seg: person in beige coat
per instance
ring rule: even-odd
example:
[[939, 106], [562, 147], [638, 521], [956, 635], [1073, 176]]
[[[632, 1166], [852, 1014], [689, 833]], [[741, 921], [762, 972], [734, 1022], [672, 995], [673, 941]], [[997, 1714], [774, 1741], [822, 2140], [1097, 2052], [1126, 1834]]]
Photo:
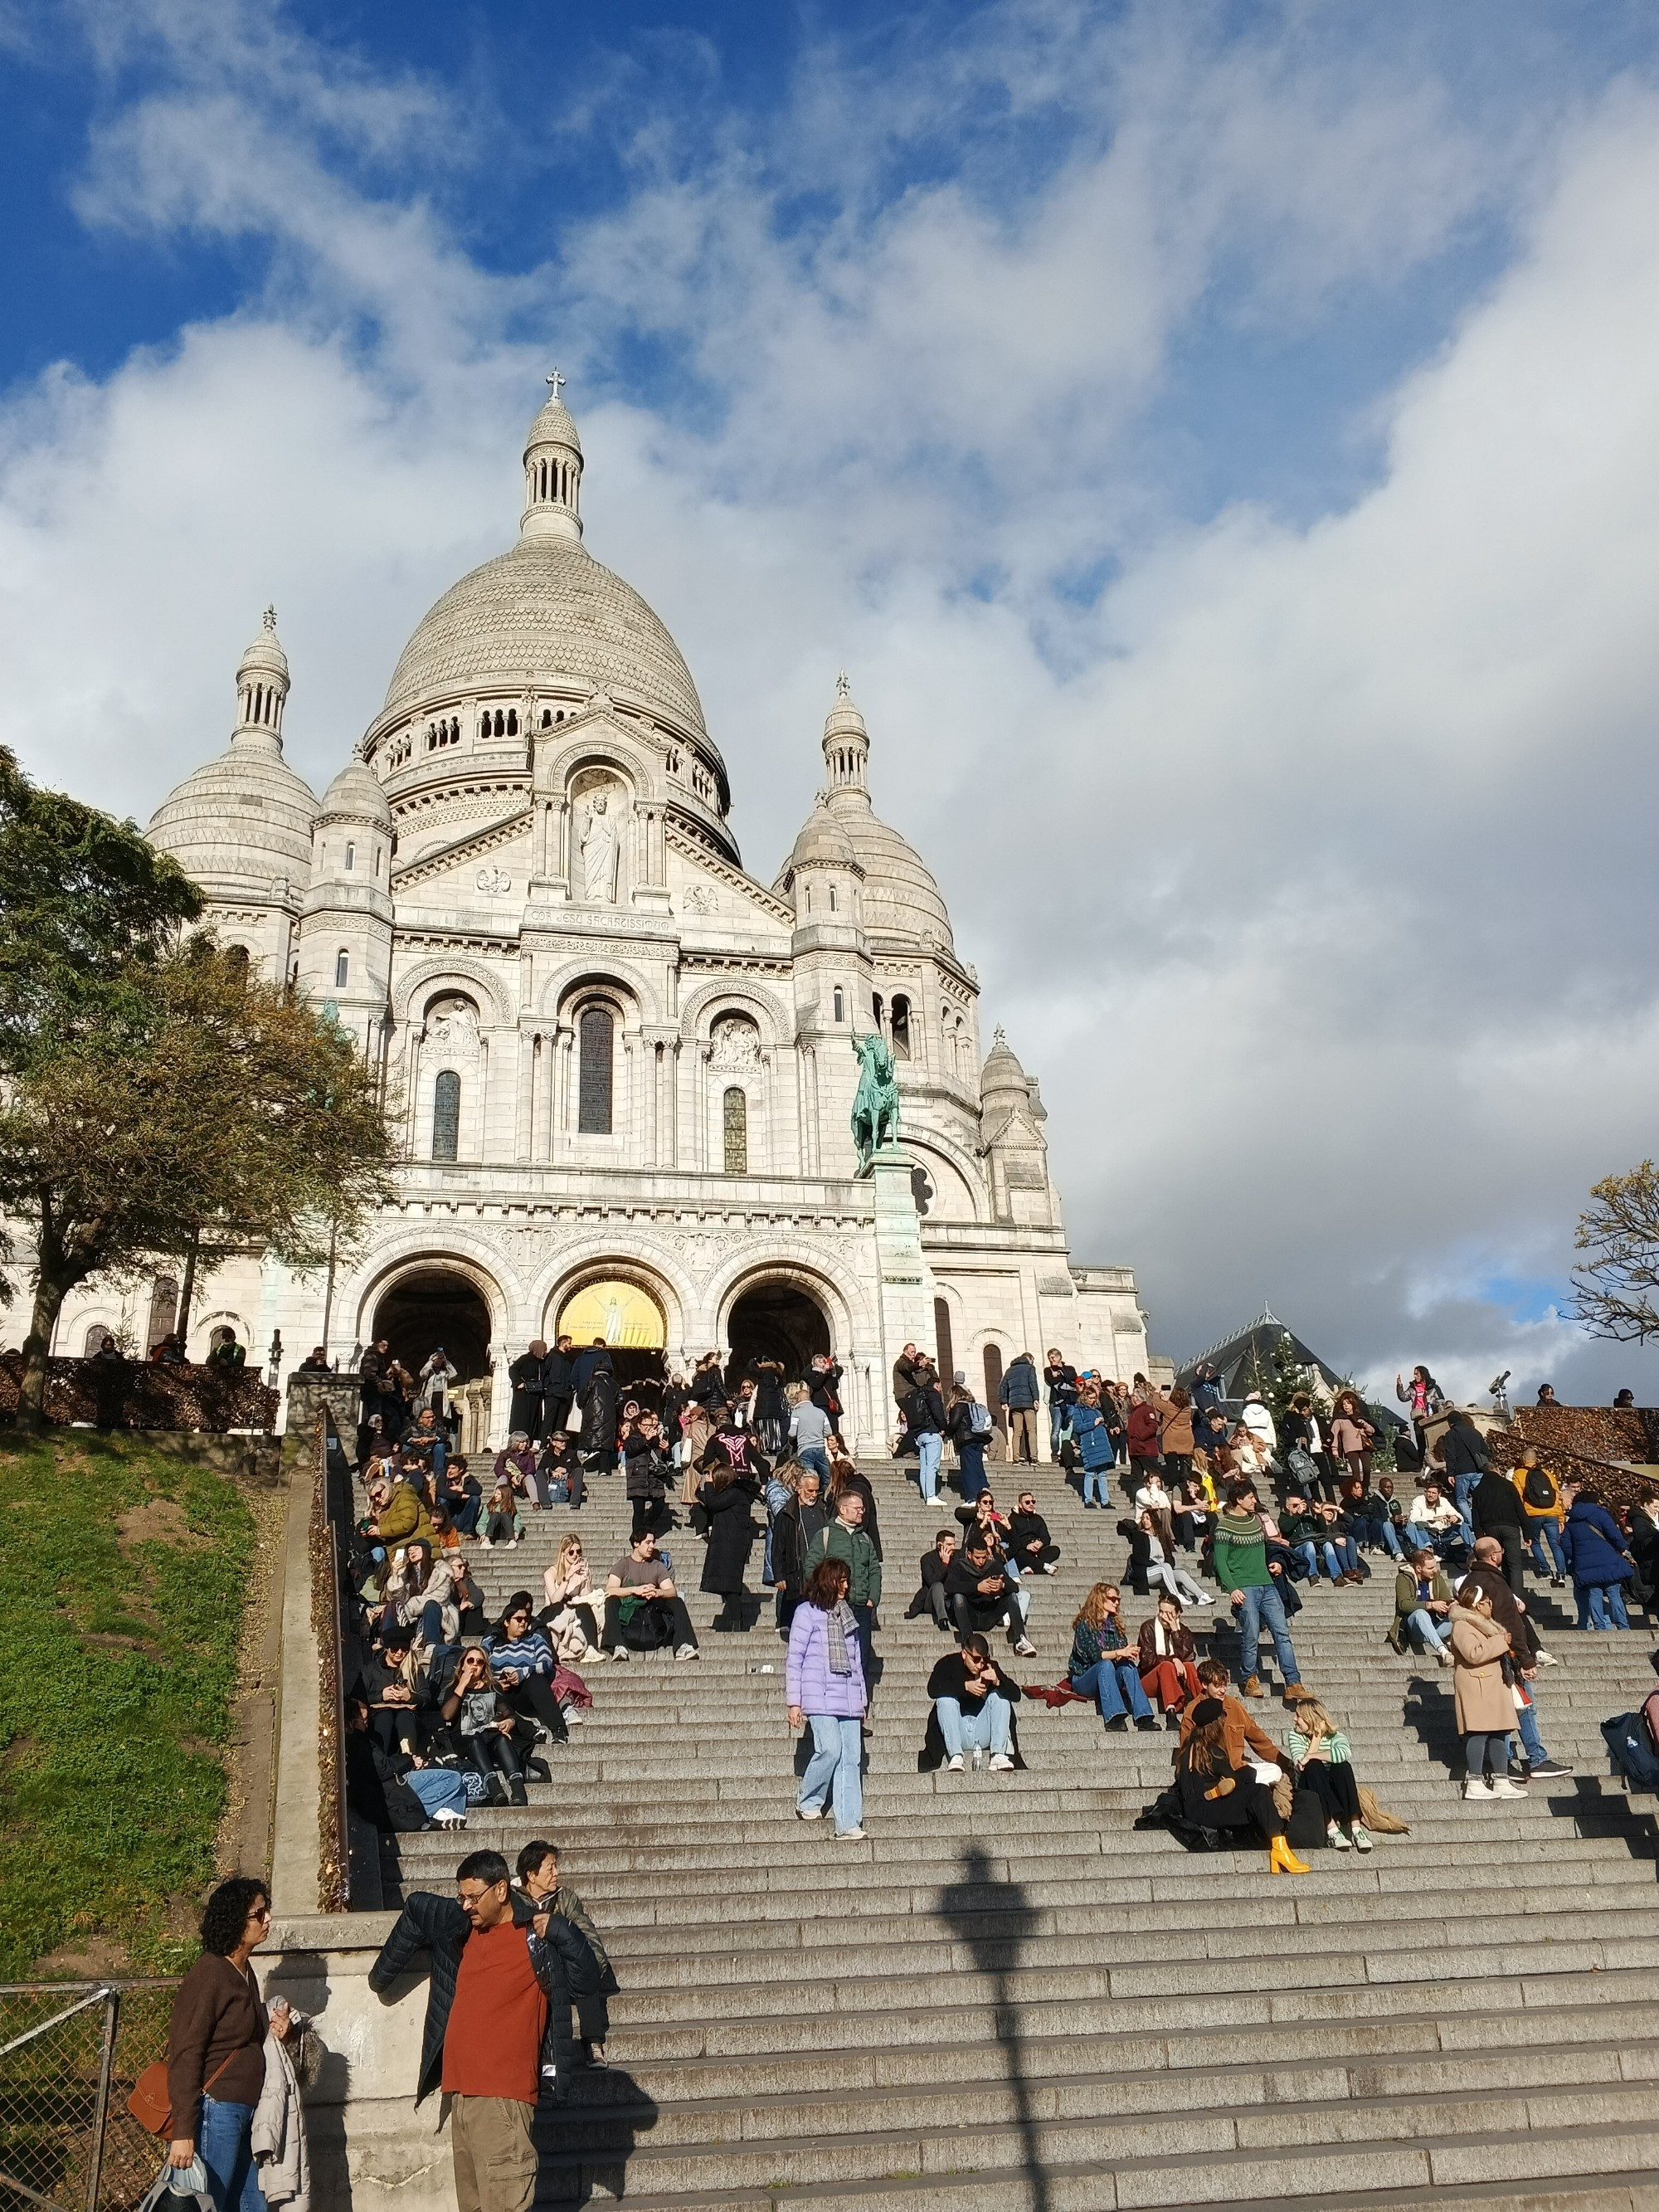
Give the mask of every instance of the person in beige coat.
[[1470, 1579], [1461, 1584], [1449, 1617], [1453, 1662], [1456, 1725], [1463, 1743], [1466, 1765], [1464, 1798], [1481, 1802], [1526, 1795], [1507, 1778], [1508, 1740], [1516, 1725], [1514, 1697], [1502, 1665], [1510, 1649], [1509, 1633], [1493, 1622], [1492, 1597]]

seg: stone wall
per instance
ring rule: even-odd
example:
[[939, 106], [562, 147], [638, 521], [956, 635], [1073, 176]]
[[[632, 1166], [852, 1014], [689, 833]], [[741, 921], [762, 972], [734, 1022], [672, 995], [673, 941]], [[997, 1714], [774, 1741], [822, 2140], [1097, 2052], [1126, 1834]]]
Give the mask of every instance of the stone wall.
[[[79, 1358], [51, 1358], [47, 1364], [46, 1419], [55, 1426], [78, 1424], [112, 1429], [224, 1431], [234, 1430], [272, 1431], [276, 1423], [278, 1400], [256, 1369], [226, 1370], [202, 1366], [124, 1363], [117, 1366]], [[0, 1355], [0, 1424], [15, 1421], [25, 1364], [21, 1351]]]

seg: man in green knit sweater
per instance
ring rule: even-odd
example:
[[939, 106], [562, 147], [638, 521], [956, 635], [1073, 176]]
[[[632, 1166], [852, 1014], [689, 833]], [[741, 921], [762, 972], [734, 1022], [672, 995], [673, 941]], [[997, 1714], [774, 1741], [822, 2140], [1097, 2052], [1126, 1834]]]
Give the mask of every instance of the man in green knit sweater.
[[1257, 1671], [1260, 1638], [1264, 1620], [1269, 1631], [1285, 1684], [1285, 1702], [1295, 1705], [1305, 1697], [1279, 1592], [1274, 1585], [1266, 1554], [1267, 1534], [1254, 1487], [1241, 1483], [1229, 1489], [1224, 1509], [1218, 1516], [1213, 1547], [1213, 1576], [1220, 1588], [1230, 1593], [1241, 1640], [1239, 1667], [1242, 1686], [1246, 1696], [1259, 1698], [1266, 1693]]

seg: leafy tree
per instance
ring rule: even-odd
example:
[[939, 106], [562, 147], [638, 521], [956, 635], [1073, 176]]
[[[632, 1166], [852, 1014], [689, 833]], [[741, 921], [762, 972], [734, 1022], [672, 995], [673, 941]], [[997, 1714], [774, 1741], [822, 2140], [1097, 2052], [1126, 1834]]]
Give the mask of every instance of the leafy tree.
[[372, 1077], [336, 1025], [304, 1001], [250, 973], [245, 962], [201, 936], [165, 952], [142, 951], [142, 1005], [113, 990], [109, 1002], [60, 1028], [54, 1051], [31, 1051], [0, 1098], [0, 1210], [27, 1223], [35, 1244], [34, 1292], [19, 1410], [20, 1425], [36, 1431], [42, 1426], [48, 1345], [65, 1296], [88, 1278], [196, 1249], [262, 1249], [302, 1272], [323, 1264], [332, 1239], [347, 1245], [367, 1212], [386, 1194], [392, 1144]]
[[9, 750], [0, 744], [0, 1078], [21, 1073], [94, 1029], [113, 1033], [145, 1027], [149, 974], [174, 945], [179, 926], [200, 916], [204, 896], [173, 860], [151, 846], [135, 825], [29, 781]]
[[1575, 1295], [1570, 1310], [1592, 1335], [1623, 1341], [1636, 1341], [1659, 1334], [1659, 1316], [1651, 1295], [1659, 1286], [1659, 1169], [1649, 1159], [1627, 1173], [1607, 1176], [1591, 1188], [1591, 1206], [1580, 1216], [1575, 1249], [1590, 1256], [1574, 1269]]

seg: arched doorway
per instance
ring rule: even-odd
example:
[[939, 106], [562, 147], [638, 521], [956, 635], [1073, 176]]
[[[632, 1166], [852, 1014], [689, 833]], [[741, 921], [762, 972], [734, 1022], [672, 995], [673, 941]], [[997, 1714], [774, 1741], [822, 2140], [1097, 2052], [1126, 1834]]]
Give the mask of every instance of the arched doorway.
[[814, 1354], [831, 1351], [830, 1328], [823, 1310], [811, 1295], [793, 1283], [775, 1280], [759, 1282], [744, 1291], [732, 1307], [727, 1332], [731, 1352], [727, 1370], [728, 1388], [734, 1389], [757, 1358], [775, 1359], [782, 1365], [786, 1381], [802, 1379]]
[[657, 1401], [665, 1378], [665, 1319], [659, 1304], [641, 1285], [618, 1276], [588, 1281], [567, 1297], [559, 1309], [554, 1335], [570, 1334], [578, 1351], [602, 1340], [606, 1346], [617, 1381], [619, 1396], [631, 1392]]
[[492, 1333], [489, 1310], [483, 1297], [471, 1279], [455, 1271], [436, 1265], [401, 1276], [387, 1291], [377, 1304], [372, 1331], [373, 1340], [388, 1339], [392, 1353], [416, 1376], [433, 1352], [441, 1346], [463, 1383], [489, 1376], [489, 1352]]

